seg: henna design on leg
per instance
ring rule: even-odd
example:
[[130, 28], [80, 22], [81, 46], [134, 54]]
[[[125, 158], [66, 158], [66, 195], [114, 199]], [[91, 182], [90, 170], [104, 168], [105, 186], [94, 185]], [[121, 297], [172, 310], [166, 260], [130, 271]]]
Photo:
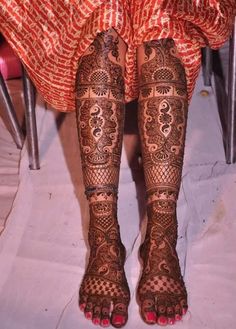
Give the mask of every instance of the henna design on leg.
[[138, 59], [140, 82], [139, 111], [139, 126], [141, 138], [144, 172], [147, 191], [147, 213], [148, 219], [145, 239], [140, 249], [140, 255], [143, 261], [143, 270], [138, 289], [138, 295], [141, 305], [141, 314], [145, 322], [150, 324], [156, 322], [161, 325], [171, 324], [180, 319], [187, 309], [187, 294], [180, 270], [178, 258], [176, 251], [177, 233], [176, 203], [180, 186], [182, 171], [187, 114], [187, 93], [185, 72], [180, 60], [177, 55], [173, 39], [163, 39], [156, 41], [146, 42], [138, 49]]
[[127, 311], [130, 298], [129, 290], [124, 270], [125, 254], [125, 249], [121, 241], [117, 216], [117, 197], [124, 119], [124, 82], [123, 75], [124, 65], [125, 45], [113, 29], [99, 34], [81, 59], [79, 64], [76, 82], [76, 96], [77, 120], [85, 189], [89, 204], [90, 214], [89, 236], [90, 254], [88, 265], [81, 285], [79, 303], [87, 318], [92, 319], [93, 323], [105, 326], [111, 324], [116, 327], [122, 327], [127, 321], [128, 316]]

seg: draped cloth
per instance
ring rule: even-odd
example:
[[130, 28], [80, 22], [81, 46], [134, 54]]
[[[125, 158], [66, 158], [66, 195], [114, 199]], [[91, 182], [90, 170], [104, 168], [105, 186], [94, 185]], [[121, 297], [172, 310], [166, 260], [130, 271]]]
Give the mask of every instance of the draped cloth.
[[201, 48], [208, 45], [212, 48], [219, 48], [229, 37], [236, 11], [236, 4], [234, 0], [99, 0], [1, 0], [0, 7], [0, 30], [25, 65], [32, 80], [46, 101], [58, 110], [67, 112], [75, 110], [75, 82], [78, 63], [80, 58], [99, 32], [114, 28], [127, 44], [125, 75], [125, 98], [127, 102], [138, 97], [138, 82], [136, 58], [136, 48], [145, 41], [164, 38], [171, 38], [175, 41], [176, 47], [185, 69], [187, 78], [188, 96], [190, 100], [201, 63]]

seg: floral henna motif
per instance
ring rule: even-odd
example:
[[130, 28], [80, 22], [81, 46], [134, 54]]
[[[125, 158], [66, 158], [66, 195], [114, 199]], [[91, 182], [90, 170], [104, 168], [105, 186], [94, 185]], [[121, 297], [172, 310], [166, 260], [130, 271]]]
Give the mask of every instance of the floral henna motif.
[[118, 185], [120, 158], [122, 143], [124, 116], [124, 82], [122, 68], [118, 61], [118, 39], [107, 33], [101, 33], [89, 48], [88, 54], [83, 57], [80, 62], [77, 77], [76, 91], [77, 99], [77, 118], [84, 176], [84, 182], [87, 190], [94, 186], [110, 186], [114, 187]]
[[148, 219], [145, 239], [140, 249], [140, 255], [143, 261], [143, 271], [137, 292], [141, 303], [141, 313], [146, 323], [153, 323], [154, 316], [159, 324], [172, 323], [182, 315], [187, 307], [187, 296], [179, 265], [178, 257], [176, 251], [177, 232], [176, 205], [181, 179], [187, 116], [187, 89], [184, 69], [176, 53], [173, 40], [169, 39], [147, 42], [141, 50], [140, 77], [139, 120], [139, 126], [141, 138], [144, 170], [147, 190], [147, 213]]
[[114, 40], [114, 35], [105, 32], [99, 34], [90, 47], [87, 54], [81, 58], [77, 75], [77, 82], [76, 92], [77, 98], [89, 98], [105, 97], [119, 101], [123, 103], [124, 99], [124, 82], [122, 68], [119, 62], [119, 40], [117, 35]]
[[88, 265], [80, 289], [80, 304], [83, 309], [87, 318], [91, 318], [95, 324], [106, 326], [111, 322], [112, 326], [120, 327], [126, 323], [128, 317], [127, 312], [130, 296], [124, 270], [125, 254], [125, 249], [121, 241], [117, 216], [117, 193], [124, 121], [124, 91], [123, 68], [119, 60], [120, 46], [120, 41], [115, 33], [110, 31], [99, 34], [79, 63], [76, 85], [76, 95], [77, 121], [85, 189], [89, 204], [90, 214], [89, 236], [90, 254]]

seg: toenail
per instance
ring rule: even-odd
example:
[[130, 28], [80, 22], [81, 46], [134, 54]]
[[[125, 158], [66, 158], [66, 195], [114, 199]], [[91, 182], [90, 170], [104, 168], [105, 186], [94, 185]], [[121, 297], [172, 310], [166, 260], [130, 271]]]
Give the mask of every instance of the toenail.
[[86, 312], [85, 315], [86, 319], [92, 319], [92, 313], [90, 312]]
[[167, 324], [167, 318], [163, 316], [161, 316], [159, 317], [157, 322], [160, 324], [164, 325]]
[[116, 325], [120, 325], [124, 324], [125, 320], [124, 316], [120, 315], [114, 315], [112, 319], [112, 323]]
[[106, 327], [110, 325], [110, 321], [107, 319], [103, 319], [101, 322], [101, 326]]
[[175, 320], [178, 321], [180, 321], [182, 317], [178, 314], [175, 315]]
[[86, 304], [84, 303], [85, 304], [80, 304], [79, 307], [81, 311], [84, 311]]
[[100, 323], [100, 319], [98, 318], [94, 318], [92, 321], [94, 325], [99, 325]]
[[146, 312], [145, 317], [146, 317], [146, 321], [148, 322], [155, 323], [156, 321], [156, 314], [153, 312]]

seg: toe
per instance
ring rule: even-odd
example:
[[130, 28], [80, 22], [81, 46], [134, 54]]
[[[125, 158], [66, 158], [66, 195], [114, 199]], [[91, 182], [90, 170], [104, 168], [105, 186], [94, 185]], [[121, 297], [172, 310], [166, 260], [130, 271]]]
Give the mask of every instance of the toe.
[[101, 312], [100, 325], [103, 327], [108, 327], [110, 324], [110, 302], [106, 300], [104, 300], [101, 307]]
[[124, 300], [115, 300], [114, 302], [113, 309], [111, 317], [111, 322], [114, 327], [119, 328], [125, 325], [128, 319], [128, 302]]
[[168, 321], [166, 313], [166, 306], [164, 306], [164, 304], [162, 305], [158, 305], [157, 310], [157, 324], [161, 325], [159, 326], [164, 326], [168, 324]]
[[81, 303], [80, 302], [79, 307], [82, 312], [84, 312], [86, 305], [86, 303]]
[[185, 315], [186, 314], [188, 309], [187, 301], [188, 300], [184, 299], [183, 300], [182, 299], [180, 303], [182, 311], [182, 315]]
[[95, 325], [99, 325], [101, 320], [101, 306], [99, 305], [95, 305], [93, 309], [92, 320], [92, 321]]
[[141, 314], [144, 321], [148, 324], [152, 324], [156, 323], [157, 317], [156, 315], [155, 302], [154, 298], [147, 298], [146, 300], [145, 298], [141, 304]]
[[175, 307], [174, 312], [175, 310], [175, 321], [180, 321], [182, 318], [182, 306], [181, 308], [180, 304], [177, 304]]
[[92, 300], [89, 300], [89, 298], [84, 309], [84, 313], [86, 318], [90, 320], [91, 318], [92, 320], [93, 308], [93, 304]]
[[166, 310], [166, 314], [168, 323], [169, 325], [173, 325], [175, 322], [175, 314], [174, 307], [170, 306], [168, 306]]
[[86, 298], [82, 296], [80, 296], [79, 299], [79, 307], [82, 312], [84, 312], [84, 310], [86, 306]]

